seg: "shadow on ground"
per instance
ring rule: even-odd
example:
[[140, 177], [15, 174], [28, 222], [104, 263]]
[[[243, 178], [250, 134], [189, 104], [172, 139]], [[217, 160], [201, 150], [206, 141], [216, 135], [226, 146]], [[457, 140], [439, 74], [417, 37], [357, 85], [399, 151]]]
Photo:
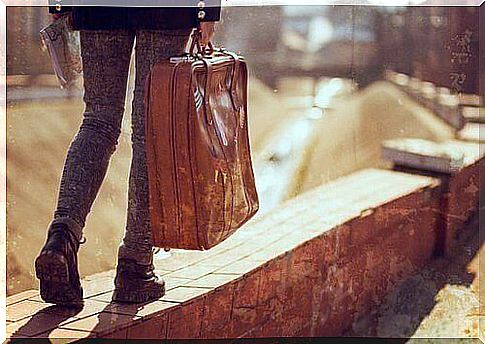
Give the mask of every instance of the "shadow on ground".
[[[47, 343], [50, 340], [57, 342], [61, 339], [66, 342], [80, 338], [68, 338], [69, 334], [78, 333], [83, 333], [87, 336], [102, 338], [102, 334], [111, 329], [131, 323], [140, 317], [136, 315], [149, 303], [131, 304], [124, 304], [109, 302], [104, 308], [99, 310], [99, 313], [88, 318], [84, 318], [88, 327], [90, 327], [90, 334], [86, 332], [78, 332], [76, 326], [72, 327], [69, 323], [77, 320], [73, 317], [79, 316], [83, 310], [84, 306], [76, 308], [71, 308], [54, 305], [43, 309], [36, 313], [14, 332], [10, 338], [11, 342], [24, 342], [30, 340], [26, 339], [32, 335], [38, 338], [33, 338], [29, 341], [38, 342], [43, 337]], [[59, 331], [60, 326], [64, 328]], [[116, 312], [121, 310], [122, 313]]]

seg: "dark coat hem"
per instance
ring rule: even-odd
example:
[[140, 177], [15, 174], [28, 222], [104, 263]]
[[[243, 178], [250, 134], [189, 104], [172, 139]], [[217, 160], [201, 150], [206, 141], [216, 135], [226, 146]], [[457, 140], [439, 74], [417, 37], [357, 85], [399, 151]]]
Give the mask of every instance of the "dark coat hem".
[[119, 7], [97, 6], [62, 6], [59, 10], [54, 6], [49, 6], [49, 13], [64, 13], [71, 12], [72, 16], [72, 28], [75, 30], [100, 30], [113, 29], [144, 30], [187, 29], [197, 27], [198, 23], [202, 21], [220, 21], [220, 7], [208, 7], [204, 9], [205, 16], [202, 20], [198, 19], [197, 13], [200, 9], [193, 7], [183, 7], [179, 8], [171, 7]]

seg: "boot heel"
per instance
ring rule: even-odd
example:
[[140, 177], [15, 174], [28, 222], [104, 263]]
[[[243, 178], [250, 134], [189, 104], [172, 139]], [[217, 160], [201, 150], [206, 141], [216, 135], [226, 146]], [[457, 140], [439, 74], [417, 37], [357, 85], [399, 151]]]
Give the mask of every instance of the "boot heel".
[[112, 301], [116, 302], [131, 303], [144, 303], [159, 299], [165, 295], [165, 281], [155, 273], [153, 264], [146, 265], [142, 265], [131, 259], [122, 258], [118, 260], [117, 272], [115, 278], [115, 289], [112, 296]]
[[40, 254], [37, 258], [35, 262], [35, 266], [36, 274], [37, 278], [41, 280], [48, 281], [56, 283], [68, 283], [69, 281], [68, 265], [67, 262], [62, 254], [52, 251], [45, 251]]
[[57, 223], [49, 226], [47, 240], [39, 255], [35, 261], [35, 270], [37, 278], [40, 280], [40, 294], [42, 299], [46, 302], [53, 303], [58, 305], [78, 307], [82, 305], [83, 292], [80, 282], [77, 264], [77, 253], [79, 246], [79, 241], [76, 235], [64, 223]]
[[159, 299], [165, 295], [165, 286], [163, 281], [156, 284], [158, 285], [151, 285], [151, 286], [135, 290], [125, 289], [115, 289], [112, 296], [112, 301], [122, 303], [144, 303], [155, 300]]

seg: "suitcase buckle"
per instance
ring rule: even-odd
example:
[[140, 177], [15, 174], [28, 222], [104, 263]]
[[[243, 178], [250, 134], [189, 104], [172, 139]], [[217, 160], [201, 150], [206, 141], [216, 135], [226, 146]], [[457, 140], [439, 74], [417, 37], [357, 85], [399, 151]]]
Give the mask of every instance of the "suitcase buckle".
[[192, 56], [188, 56], [190, 55], [186, 56], [180, 56], [170, 57], [170, 63], [187, 62], [189, 62], [192, 58]]

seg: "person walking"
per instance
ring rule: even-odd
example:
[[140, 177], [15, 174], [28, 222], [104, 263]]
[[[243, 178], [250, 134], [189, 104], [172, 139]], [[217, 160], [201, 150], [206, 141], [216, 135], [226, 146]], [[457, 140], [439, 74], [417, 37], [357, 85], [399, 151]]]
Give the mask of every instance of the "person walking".
[[197, 0], [192, 7], [164, 7], [48, 6], [54, 20], [64, 15], [72, 15], [72, 29], [80, 31], [81, 52], [83, 67], [84, 91], [83, 99], [85, 106], [82, 123], [69, 148], [60, 183], [57, 206], [47, 232], [46, 242], [35, 262], [36, 275], [40, 282], [40, 294], [44, 301], [60, 305], [79, 305], [83, 303], [83, 293], [79, 277], [77, 256], [79, 245], [83, 243], [83, 231], [85, 221], [106, 174], [109, 161], [116, 148], [121, 129], [131, 54], [134, 44], [136, 73], [132, 115], [132, 157], [129, 179], [128, 206], [125, 235], [118, 251], [118, 259], [112, 299], [116, 302], [143, 303], [163, 297], [165, 291], [164, 281], [154, 272], [153, 259], [153, 245], [148, 204], [148, 179], [145, 145], [144, 82], [151, 68], [157, 62], [182, 53], [193, 28], [200, 27], [202, 35], [201, 44], [207, 44], [214, 34], [214, 23], [220, 19], [220, 0]]

